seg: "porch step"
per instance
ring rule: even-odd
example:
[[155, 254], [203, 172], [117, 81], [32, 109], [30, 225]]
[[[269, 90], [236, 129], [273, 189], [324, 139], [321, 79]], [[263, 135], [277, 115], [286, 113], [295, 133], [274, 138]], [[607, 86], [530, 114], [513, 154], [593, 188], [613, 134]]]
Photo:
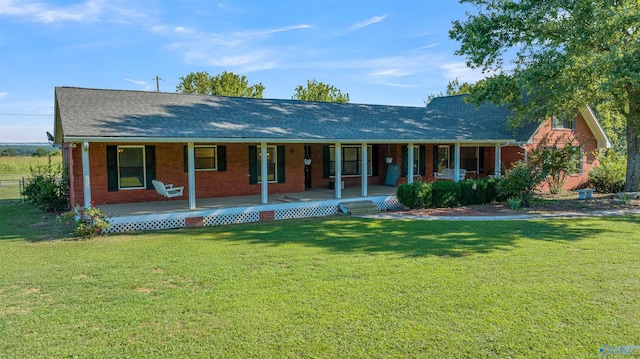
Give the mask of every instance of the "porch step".
[[346, 210], [346, 212], [353, 215], [368, 214], [373, 214], [381, 212], [377, 207], [372, 201], [356, 201], [352, 202], [344, 202], [339, 204], [340, 208]]

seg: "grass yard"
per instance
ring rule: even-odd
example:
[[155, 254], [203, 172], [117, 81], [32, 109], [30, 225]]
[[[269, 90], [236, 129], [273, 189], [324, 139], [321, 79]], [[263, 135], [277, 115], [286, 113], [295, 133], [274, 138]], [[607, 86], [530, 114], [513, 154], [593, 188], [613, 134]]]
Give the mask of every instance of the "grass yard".
[[52, 218], [26, 205], [4, 201], [0, 205], [0, 357], [220, 357], [231, 358], [266, 357], [287, 358], [310, 357], [541, 358], [601, 358], [600, 349], [640, 345], [640, 216], [539, 221], [459, 222], [368, 220], [342, 217], [106, 236], [87, 241], [42, 240], [63, 238], [67, 232], [53, 225]]

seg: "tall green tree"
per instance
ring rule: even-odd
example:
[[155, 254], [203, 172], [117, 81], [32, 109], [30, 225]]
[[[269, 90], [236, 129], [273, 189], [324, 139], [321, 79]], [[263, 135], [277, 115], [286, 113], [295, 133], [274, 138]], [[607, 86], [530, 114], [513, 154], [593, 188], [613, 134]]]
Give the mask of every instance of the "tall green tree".
[[488, 101], [498, 104], [509, 104], [516, 114], [514, 121], [520, 121], [526, 118], [541, 120], [554, 114], [560, 117], [573, 117], [577, 108], [605, 102], [625, 120], [627, 156], [626, 191], [640, 191], [640, 3], [636, 0], [523, 0], [517, 1], [495, 0], [460, 0], [475, 5], [477, 10], [464, 21], [454, 21], [449, 36], [462, 44], [455, 54], [465, 56], [469, 67], [494, 73], [483, 82], [473, 86], [470, 97], [475, 104]]
[[215, 76], [210, 76], [206, 71], [200, 72], [190, 73], [184, 77], [180, 77], [180, 82], [176, 88], [176, 92], [187, 93], [202, 94], [224, 96], [240, 97], [261, 98], [265, 87], [260, 83], [259, 84], [249, 85], [246, 76], [242, 76], [229, 72], [224, 72]]
[[308, 80], [306, 88], [301, 85], [295, 88], [295, 93], [292, 99], [307, 101], [329, 102], [344, 103], [349, 103], [349, 97], [348, 93], [343, 93], [338, 89], [330, 85], [314, 80]]

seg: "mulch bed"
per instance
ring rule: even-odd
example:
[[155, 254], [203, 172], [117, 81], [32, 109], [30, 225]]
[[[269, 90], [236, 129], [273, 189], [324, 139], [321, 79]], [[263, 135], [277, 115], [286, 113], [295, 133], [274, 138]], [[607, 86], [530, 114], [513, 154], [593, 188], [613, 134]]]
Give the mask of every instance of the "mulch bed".
[[577, 200], [577, 194], [570, 192], [556, 195], [546, 194], [537, 194], [532, 204], [528, 207], [515, 210], [510, 208], [508, 204], [504, 203], [473, 205], [451, 208], [429, 208], [398, 212], [400, 213], [421, 216], [496, 216], [571, 212], [586, 213], [584, 212], [611, 210], [640, 209], [640, 200], [634, 199], [628, 203], [624, 204], [615, 200], [613, 195], [609, 194], [595, 194], [593, 199]]

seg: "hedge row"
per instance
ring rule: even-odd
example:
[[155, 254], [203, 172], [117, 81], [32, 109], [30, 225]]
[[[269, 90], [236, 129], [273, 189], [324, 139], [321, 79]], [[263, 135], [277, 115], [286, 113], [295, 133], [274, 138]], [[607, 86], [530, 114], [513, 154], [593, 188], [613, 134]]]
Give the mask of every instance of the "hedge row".
[[397, 193], [397, 197], [401, 204], [411, 209], [430, 207], [454, 207], [473, 204], [477, 204], [490, 203], [498, 200], [497, 180], [493, 179], [482, 179], [472, 180], [470, 179], [458, 182], [447, 181], [425, 182], [415, 182], [411, 184], [404, 184], [398, 187]]

